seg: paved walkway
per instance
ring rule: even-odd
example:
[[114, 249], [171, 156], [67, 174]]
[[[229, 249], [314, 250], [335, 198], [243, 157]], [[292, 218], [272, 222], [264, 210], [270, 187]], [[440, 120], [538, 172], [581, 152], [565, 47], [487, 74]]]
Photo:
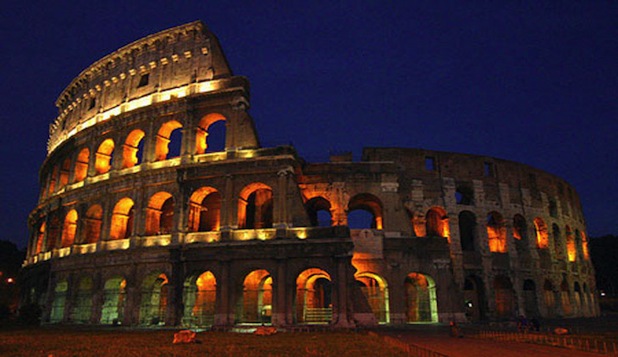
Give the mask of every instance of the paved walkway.
[[429, 349], [446, 355], [452, 357], [466, 357], [470, 356], [477, 357], [522, 357], [545, 356], [595, 357], [602, 356], [598, 354], [556, 347], [547, 346], [525, 343], [495, 341], [487, 339], [469, 338], [453, 338], [448, 335], [448, 327], [440, 326], [434, 326], [420, 327], [417, 328], [404, 330], [390, 331], [379, 331], [378, 334], [384, 335], [396, 338], [408, 343]]

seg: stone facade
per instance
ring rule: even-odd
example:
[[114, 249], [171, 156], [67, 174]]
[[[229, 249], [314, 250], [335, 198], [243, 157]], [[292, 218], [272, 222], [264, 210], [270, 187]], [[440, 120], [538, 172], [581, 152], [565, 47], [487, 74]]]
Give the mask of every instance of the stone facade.
[[327, 324], [343, 327], [380, 324], [509, 319], [517, 316], [570, 317], [599, 315], [593, 270], [589, 259], [582, 208], [574, 190], [560, 178], [523, 164], [481, 156], [403, 148], [364, 148], [362, 160], [354, 163], [349, 155], [332, 156], [328, 163], [306, 163], [291, 146], [261, 148], [249, 108], [249, 84], [246, 78], [233, 75], [215, 36], [199, 21], [154, 34], [126, 46], [87, 67], [58, 98], [59, 115], [51, 126], [47, 157], [41, 168], [41, 198], [29, 218], [31, 233], [23, 274], [23, 302], [42, 305], [44, 322], [139, 325], [227, 326], [262, 323], [284, 326], [303, 324]]

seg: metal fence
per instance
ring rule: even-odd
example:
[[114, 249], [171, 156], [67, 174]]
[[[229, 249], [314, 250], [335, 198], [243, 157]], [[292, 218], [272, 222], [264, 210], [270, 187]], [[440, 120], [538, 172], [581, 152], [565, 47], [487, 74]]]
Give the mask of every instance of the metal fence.
[[573, 335], [558, 335], [546, 333], [525, 332], [527, 333], [517, 332], [501, 331], [482, 329], [477, 330], [466, 330], [466, 336], [471, 337], [491, 339], [499, 341], [505, 341], [529, 343], [566, 348], [567, 349], [577, 350], [602, 354], [613, 356], [618, 356], [618, 341], [606, 340], [595, 338], [575, 336]]

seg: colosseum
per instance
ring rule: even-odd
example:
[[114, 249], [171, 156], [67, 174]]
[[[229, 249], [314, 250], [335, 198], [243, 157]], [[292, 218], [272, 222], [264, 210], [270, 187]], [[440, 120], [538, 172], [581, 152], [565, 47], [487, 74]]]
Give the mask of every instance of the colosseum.
[[292, 146], [262, 147], [249, 111], [249, 81], [233, 74], [217, 39], [200, 20], [144, 37], [106, 56], [82, 71], [55, 101], [60, 113], [50, 126], [48, 154], [40, 170], [40, 199], [29, 217], [30, 237], [22, 277], [22, 304], [38, 304], [43, 310], [43, 323], [74, 323], [135, 326], [181, 326], [224, 329], [242, 325], [263, 324], [284, 327], [312, 324], [345, 327], [457, 321], [498, 321], [525, 315], [532, 317], [578, 317], [599, 315], [593, 268], [589, 258], [582, 207], [574, 189], [560, 178], [524, 164], [483, 156], [405, 148], [363, 148], [361, 161], [353, 161], [350, 153], [331, 155], [329, 162], [311, 163], [303, 160]]

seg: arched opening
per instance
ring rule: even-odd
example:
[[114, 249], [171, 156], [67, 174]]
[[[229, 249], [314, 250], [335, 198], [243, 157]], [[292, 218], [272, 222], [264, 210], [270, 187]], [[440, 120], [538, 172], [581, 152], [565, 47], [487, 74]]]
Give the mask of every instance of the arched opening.
[[460, 234], [460, 240], [462, 251], [476, 251], [476, 217], [473, 212], [467, 211], [461, 211], [458, 217], [459, 232]]
[[161, 125], [161, 126], [157, 134], [155, 148], [155, 157], [156, 161], [160, 161], [175, 157], [180, 156], [182, 134], [180, 128], [182, 128], [182, 124], [175, 120], [171, 120]]
[[562, 311], [565, 316], [569, 316], [573, 314], [573, 309], [570, 296], [569, 285], [565, 278], [563, 280], [560, 286], [560, 294]]
[[527, 317], [535, 317], [539, 315], [538, 309], [538, 305], [536, 291], [536, 286], [533, 280], [529, 279], [524, 280], [523, 288], [524, 306], [524, 310]]
[[140, 315], [140, 324], [145, 325], [162, 325], [165, 323], [165, 319], [167, 307], [168, 289], [168, 279], [166, 275], [162, 273], [160, 274], [155, 273], [148, 276], [143, 282], [141, 292]]
[[457, 204], [466, 205], [472, 205], [474, 197], [474, 192], [471, 184], [465, 184], [457, 184], [455, 192], [455, 199]]
[[582, 297], [581, 290], [580, 286], [578, 282], [574, 282], [574, 298], [576, 313], [581, 314], [582, 312]]
[[501, 253], [507, 253], [506, 229], [504, 225], [504, 221], [502, 215], [497, 212], [493, 211], [488, 214], [487, 218], [486, 227], [488, 238], [488, 243], [490, 252]]
[[333, 308], [332, 284], [330, 275], [322, 269], [316, 268], [309, 268], [300, 273], [296, 280], [296, 322], [302, 324], [324, 324], [328, 323], [332, 320]]
[[105, 139], [100, 145], [95, 155], [96, 160], [95, 161], [95, 170], [97, 174], [103, 174], [109, 172], [111, 168], [111, 162], [113, 150], [115, 145], [113, 139]]
[[111, 324], [116, 325], [121, 324], [124, 317], [124, 304], [126, 297], [126, 280], [122, 277], [118, 276], [109, 279], [105, 281], [103, 293], [103, 300], [100, 324]]
[[174, 199], [170, 193], [162, 191], [155, 194], [150, 198], [146, 212], [146, 235], [154, 235], [167, 234], [171, 233], [173, 229], [174, 209]]
[[513, 236], [515, 243], [516, 248], [518, 252], [518, 255], [528, 255], [528, 247], [527, 226], [525, 218], [521, 214], [516, 214], [513, 218]]
[[71, 246], [74, 242], [77, 226], [78, 216], [77, 211], [74, 209], [68, 212], [65, 217], [62, 233], [61, 245], [63, 248]]
[[89, 323], [90, 321], [92, 307], [93, 285], [92, 278], [88, 277], [84, 277], [79, 280], [78, 286], [73, 298], [73, 302], [71, 305], [71, 311], [70, 315], [71, 322], [80, 323]]
[[110, 240], [124, 239], [132, 236], [133, 232], [134, 202], [130, 199], [125, 197], [118, 201], [113, 210], [110, 231]]
[[59, 168], [58, 165], [55, 165], [52, 171], [52, 173], [50, 177], [49, 176], [48, 195], [54, 194], [53, 193], [55, 192], [56, 188], [56, 183], [58, 175]]
[[553, 284], [549, 280], [545, 280], [543, 287], [543, 292], [545, 305], [547, 309], [549, 317], [550, 316], [552, 316], [554, 312], [556, 303]]
[[583, 283], [583, 302], [584, 314], [589, 317], [592, 312], [591, 300], [591, 296], [587, 283]]
[[210, 326], [214, 324], [216, 300], [216, 278], [212, 272], [207, 271], [196, 277], [194, 276], [186, 280], [184, 287], [184, 314], [183, 325], [190, 326], [197, 326], [201, 327]]
[[46, 252], [56, 248], [57, 241], [60, 237], [61, 229], [61, 224], [59, 219], [56, 213], [52, 215], [52, 216], [49, 222], [49, 227], [46, 237]]
[[435, 282], [430, 276], [418, 273], [409, 273], [404, 281], [406, 300], [406, 315], [408, 323], [431, 322], [437, 322], [438, 318], [436, 289]]
[[375, 196], [368, 193], [362, 193], [351, 198], [348, 204], [348, 226], [353, 229], [376, 229], [380, 230], [383, 229], [383, 225], [382, 202]]
[[586, 236], [585, 232], [582, 231], [581, 233], [582, 237], [582, 247], [581, 245], [583, 256], [585, 260], [589, 260], [589, 253], [587, 236]]
[[244, 323], [255, 323], [270, 324], [272, 313], [272, 287], [273, 281], [269, 272], [262, 269], [253, 271], [246, 276], [243, 282], [242, 298], [237, 307], [236, 315], [239, 322]]
[[513, 316], [514, 309], [515, 303], [514, 294], [511, 282], [509, 278], [503, 275], [499, 275], [495, 277], [493, 285], [494, 289], [495, 297], [495, 301], [496, 317], [501, 318], [509, 318]]
[[261, 183], [252, 183], [244, 188], [240, 194], [238, 211], [239, 227], [242, 229], [251, 229], [272, 228], [273, 222], [273, 193], [270, 187]]
[[196, 138], [196, 154], [202, 154], [208, 152], [225, 151], [226, 126], [225, 117], [218, 113], [212, 113], [203, 117], [200, 121], [197, 127]]
[[65, 186], [69, 183], [69, 178], [71, 167], [71, 158], [66, 158], [63, 162], [61, 167], [60, 174], [60, 182], [59, 187], [61, 188]]
[[74, 168], [74, 182], [79, 182], [84, 181], [87, 176], [88, 171], [89, 161], [90, 150], [87, 148], [83, 148], [79, 153], [76, 160]]
[[376, 274], [368, 272], [355, 274], [356, 281], [360, 284], [361, 290], [378, 322], [382, 324], [390, 323], [388, 286], [384, 278]]
[[450, 243], [450, 235], [448, 215], [444, 209], [440, 207], [433, 207], [427, 211], [425, 218], [425, 225], [426, 235], [429, 237], [439, 237], [446, 238]]
[[464, 292], [465, 314], [469, 321], [477, 321], [484, 320], [486, 316], [485, 312], [486, 306], [484, 289], [483, 284], [481, 279], [475, 276], [470, 276], [465, 279], [464, 286]]
[[141, 143], [145, 135], [144, 131], [139, 129], [135, 129], [129, 133], [126, 139], [125, 143], [123, 147], [123, 168], [130, 168], [141, 163], [143, 154], [143, 152], [139, 152], [140, 143]]
[[54, 294], [51, 308], [50, 317], [50, 323], [57, 323], [63, 321], [64, 317], [64, 313], [68, 288], [68, 284], [66, 280], [64, 280], [57, 283], [54, 289]]
[[416, 237], [426, 237], [427, 234], [426, 229], [426, 216], [423, 212], [419, 211], [412, 212], [409, 210], [407, 210], [410, 220], [412, 224], [413, 230]]
[[552, 227], [552, 235], [553, 241], [554, 251], [556, 258], [561, 260], [564, 259], [564, 248], [561, 235], [560, 229], [557, 224], [553, 224]]
[[90, 207], [86, 213], [84, 220], [84, 230], [83, 237], [81, 241], [85, 244], [89, 244], [98, 242], [101, 236], [101, 227], [102, 223], [103, 211], [101, 205], [95, 204]]
[[567, 253], [567, 257], [569, 262], [575, 262], [577, 258], [577, 246], [575, 240], [575, 236], [570, 226], [566, 225], [566, 239]]
[[542, 249], [547, 249], [549, 246], [548, 232], [548, 228], [543, 219], [537, 216], [534, 220], [535, 233], [537, 244], [537, 248]]
[[46, 223], [42, 222], [39, 227], [37, 235], [36, 242], [35, 250], [34, 254], [38, 254], [42, 252], [43, 250], [43, 245], [45, 237]]
[[310, 221], [311, 226], [318, 227], [328, 227], [332, 225], [331, 206], [330, 202], [326, 199], [320, 196], [318, 196], [310, 199], [305, 203], [305, 207]]
[[189, 231], [195, 232], [218, 231], [220, 227], [220, 220], [222, 199], [220, 193], [211, 187], [202, 187], [192, 193], [189, 202], [189, 212], [188, 223]]

